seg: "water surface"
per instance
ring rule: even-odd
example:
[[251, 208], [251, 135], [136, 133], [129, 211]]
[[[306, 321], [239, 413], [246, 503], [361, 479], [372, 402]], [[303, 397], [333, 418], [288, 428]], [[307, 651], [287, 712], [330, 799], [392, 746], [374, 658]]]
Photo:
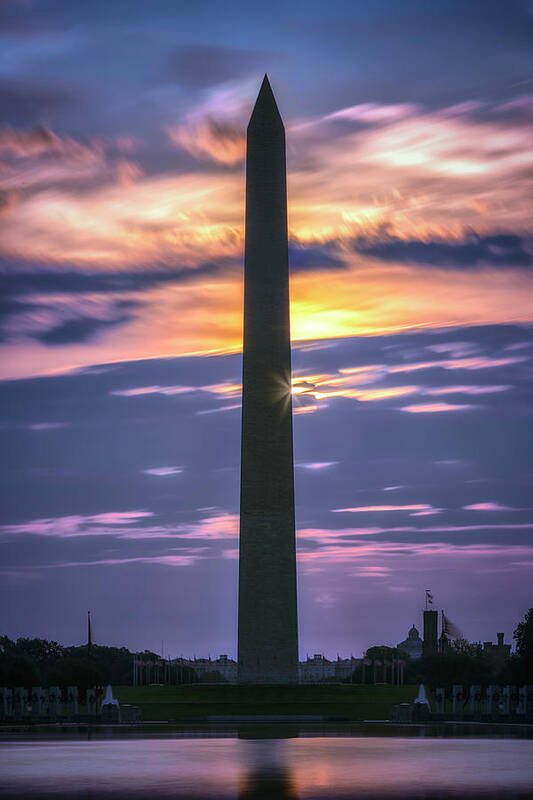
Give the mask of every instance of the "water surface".
[[323, 736], [284, 738], [241, 738], [229, 735], [219, 738], [186, 738], [166, 737], [20, 740], [0, 742], [0, 794], [6, 798], [90, 798], [94, 800], [151, 799], [238, 799], [321, 800], [359, 798], [363, 800], [411, 798], [533, 798], [533, 739], [406, 736]]

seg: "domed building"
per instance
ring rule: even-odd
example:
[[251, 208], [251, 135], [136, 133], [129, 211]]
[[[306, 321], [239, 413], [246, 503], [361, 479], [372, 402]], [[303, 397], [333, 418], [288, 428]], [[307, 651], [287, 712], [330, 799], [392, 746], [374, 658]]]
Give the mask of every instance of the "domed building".
[[418, 629], [413, 625], [409, 631], [407, 638], [403, 641], [397, 644], [397, 649], [401, 650], [414, 659], [420, 658], [422, 656], [423, 648], [423, 641], [420, 636]]

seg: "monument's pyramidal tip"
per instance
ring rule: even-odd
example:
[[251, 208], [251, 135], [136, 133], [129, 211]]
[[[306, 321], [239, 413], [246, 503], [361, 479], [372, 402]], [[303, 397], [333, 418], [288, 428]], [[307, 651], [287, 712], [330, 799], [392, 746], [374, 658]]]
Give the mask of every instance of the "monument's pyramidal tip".
[[281, 116], [267, 74], [265, 74], [250, 119], [250, 124], [257, 122], [263, 122], [275, 120], [282, 124]]

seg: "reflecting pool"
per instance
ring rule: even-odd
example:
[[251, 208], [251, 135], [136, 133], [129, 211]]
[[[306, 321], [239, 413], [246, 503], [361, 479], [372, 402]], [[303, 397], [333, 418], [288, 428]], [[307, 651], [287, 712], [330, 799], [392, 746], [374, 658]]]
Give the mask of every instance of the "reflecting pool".
[[151, 799], [168, 798], [239, 798], [243, 800], [276, 798], [280, 800], [346, 798], [483, 798], [533, 798], [533, 740], [526, 738], [484, 738], [461, 736], [436, 737], [424, 735], [371, 736], [355, 735], [328, 736], [299, 734], [292, 738], [282, 731], [277, 735], [271, 731], [267, 734], [228, 732], [207, 737], [197, 731], [164, 736], [73, 738], [11, 738], [0, 742], [0, 795], [5, 798], [115, 798]]

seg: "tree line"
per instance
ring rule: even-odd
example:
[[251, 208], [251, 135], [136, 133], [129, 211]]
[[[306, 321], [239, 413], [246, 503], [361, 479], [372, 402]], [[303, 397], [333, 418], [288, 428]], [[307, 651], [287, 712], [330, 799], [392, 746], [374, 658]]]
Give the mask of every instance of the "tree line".
[[[20, 638], [15, 641], [0, 635], [0, 686], [80, 686], [131, 685], [133, 678], [133, 660], [160, 662], [160, 656], [148, 650], [134, 653], [123, 647], [114, 647], [97, 645], [63, 646], [56, 642], [38, 638]], [[472, 644], [461, 639], [457, 640], [442, 653], [411, 659], [401, 650], [385, 646], [368, 648], [365, 655], [366, 659], [381, 661], [401, 658], [405, 661], [404, 684], [423, 683], [431, 689], [439, 687], [450, 689], [453, 684], [472, 685], [519, 685], [533, 684], [533, 608], [530, 608], [514, 631], [515, 651], [508, 659], [502, 660], [483, 650], [481, 644]], [[195, 671], [185, 666], [179, 673], [178, 682], [190, 683], [198, 681]], [[362, 683], [362, 667], [358, 666], [348, 681]], [[209, 674], [210, 681], [221, 680], [221, 675]], [[372, 681], [371, 672], [367, 670], [366, 681]]]
[[[395, 648], [380, 646], [369, 648], [365, 655], [367, 659], [379, 661], [397, 659], [405, 659], [404, 684], [423, 684], [431, 689], [444, 688], [449, 691], [454, 684], [467, 686], [479, 685], [484, 688], [489, 685], [512, 685], [517, 686], [533, 684], [533, 608], [530, 608], [514, 631], [515, 651], [507, 658], [499, 658], [490, 651], [484, 651], [481, 643], [470, 643], [463, 639], [457, 639], [446, 648], [443, 652], [414, 659], [408, 658], [404, 652]], [[358, 666], [350, 680], [358, 683], [362, 681], [362, 667]], [[367, 669], [367, 682], [372, 680], [372, 673]]]
[[133, 660], [138, 658], [144, 661], [160, 661], [160, 656], [148, 650], [132, 654], [126, 647], [115, 647], [95, 645], [63, 646], [56, 642], [38, 638], [20, 638], [14, 641], [5, 636], [0, 636], [0, 686], [61, 686], [77, 686], [128, 685], [132, 683]]

